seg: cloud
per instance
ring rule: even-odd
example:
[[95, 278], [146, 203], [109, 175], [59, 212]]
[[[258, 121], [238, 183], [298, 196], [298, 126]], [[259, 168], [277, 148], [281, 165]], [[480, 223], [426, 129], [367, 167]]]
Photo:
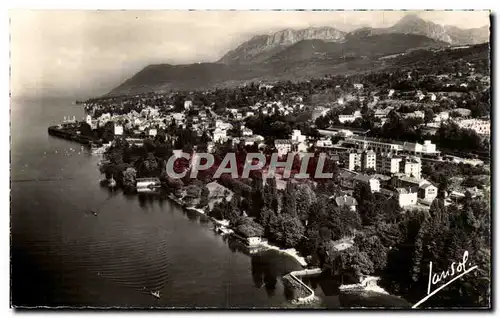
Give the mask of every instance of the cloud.
[[[14, 96], [28, 93], [47, 94], [77, 93], [95, 95], [105, 93], [149, 63], [166, 63], [177, 64], [216, 61], [226, 52], [254, 35], [275, 31], [285, 28], [305, 28], [311, 26], [332, 26], [347, 31], [360, 26], [384, 27], [392, 25], [408, 12], [396, 11], [317, 11], [311, 12], [289, 11], [42, 11], [10, 11], [11, 23], [11, 88]], [[438, 23], [455, 25], [464, 28], [480, 27], [489, 24], [487, 11], [476, 12], [458, 11], [419, 11], [420, 16]]]

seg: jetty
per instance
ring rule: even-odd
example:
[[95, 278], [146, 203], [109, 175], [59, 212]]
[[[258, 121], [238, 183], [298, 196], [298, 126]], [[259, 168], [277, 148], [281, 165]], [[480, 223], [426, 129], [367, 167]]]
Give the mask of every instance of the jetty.
[[292, 287], [296, 292], [296, 298], [292, 300], [292, 303], [297, 304], [307, 304], [316, 301], [316, 297], [314, 291], [306, 284], [299, 278], [302, 277], [319, 276], [323, 271], [319, 268], [315, 268], [313, 269], [307, 269], [296, 271], [291, 272], [283, 276], [283, 283]]

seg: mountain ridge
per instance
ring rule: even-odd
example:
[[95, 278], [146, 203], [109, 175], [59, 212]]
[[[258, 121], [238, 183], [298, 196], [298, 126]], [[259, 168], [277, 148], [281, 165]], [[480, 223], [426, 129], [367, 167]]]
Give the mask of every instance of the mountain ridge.
[[386, 28], [363, 27], [347, 33], [331, 27], [318, 27], [294, 30], [286, 29], [269, 34], [257, 35], [228, 52], [215, 63], [203, 63], [176, 65], [168, 64], [149, 65], [111, 91], [108, 95], [149, 91], [167, 91], [173, 89], [187, 90], [196, 89], [209, 89], [217, 86], [232, 85], [246, 81], [294, 79], [308, 77], [321, 76], [328, 72], [354, 72], [377, 67], [382, 64], [378, 59], [385, 55], [397, 54], [419, 49], [475, 44], [489, 42], [489, 26], [466, 30], [453, 26], [443, 26], [420, 18], [414, 15], [407, 15], [390, 27]]

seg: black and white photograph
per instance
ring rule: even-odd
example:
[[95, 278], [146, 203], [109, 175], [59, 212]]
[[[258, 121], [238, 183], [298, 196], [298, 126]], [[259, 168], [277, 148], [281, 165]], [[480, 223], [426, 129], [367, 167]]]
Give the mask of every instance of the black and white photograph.
[[492, 310], [492, 302], [492, 92], [492, 12], [488, 10], [134, 10], [33, 9], [9, 9], [10, 120], [10, 307], [14, 309], [293, 309], [430, 311], [435, 310]]

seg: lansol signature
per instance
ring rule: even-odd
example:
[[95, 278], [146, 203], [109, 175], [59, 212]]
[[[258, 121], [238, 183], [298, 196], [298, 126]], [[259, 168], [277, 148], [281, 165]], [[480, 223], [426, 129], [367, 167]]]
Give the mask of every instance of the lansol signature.
[[[457, 279], [466, 274], [478, 268], [475, 266], [466, 269], [467, 262], [469, 254], [466, 250], [463, 255], [462, 261], [459, 261], [458, 264], [456, 262], [452, 262], [449, 269], [438, 274], [432, 272], [432, 262], [430, 262], [429, 267], [429, 272], [428, 291], [427, 296], [420, 300], [419, 302], [412, 306], [412, 308], [416, 308], [427, 300], [442, 289]], [[437, 284], [448, 277], [452, 277], [459, 273], [460, 274], [434, 290], [431, 293], [431, 287]]]

